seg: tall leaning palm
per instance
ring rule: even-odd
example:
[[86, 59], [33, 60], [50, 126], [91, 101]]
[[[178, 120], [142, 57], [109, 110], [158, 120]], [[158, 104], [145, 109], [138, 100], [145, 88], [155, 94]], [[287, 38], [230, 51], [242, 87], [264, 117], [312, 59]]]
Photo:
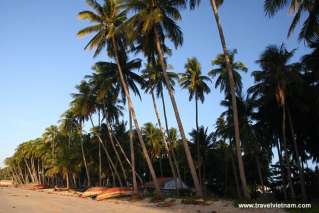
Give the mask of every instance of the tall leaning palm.
[[169, 78], [167, 72], [167, 66], [164, 57], [165, 51], [163, 47], [166, 37], [174, 44], [176, 48], [182, 44], [183, 39], [182, 32], [176, 22], [180, 20], [181, 16], [178, 9], [183, 5], [183, 1], [177, 0], [135, 0], [133, 1], [128, 1], [127, 5], [126, 5], [133, 15], [128, 22], [128, 25], [130, 29], [130, 36], [132, 40], [141, 38], [146, 39], [144, 43], [156, 48], [157, 54], [163, 73], [165, 81], [168, 87], [168, 90], [173, 107], [175, 115], [181, 136], [188, 164], [193, 180], [197, 195], [201, 197], [203, 196], [202, 190], [190, 151], [181, 119], [173, 91], [169, 82]]
[[231, 65], [225, 38], [224, 34], [219, 15], [218, 14], [218, 6], [223, 2], [219, 0], [211, 0], [211, 4], [213, 11], [215, 19], [219, 33], [221, 42], [223, 49], [224, 54], [226, 63], [226, 67], [229, 78], [230, 91], [232, 103], [233, 116], [234, 124], [235, 139], [236, 145], [237, 158], [239, 167], [239, 172], [243, 190], [244, 196], [246, 199], [250, 199], [250, 196], [248, 190], [245, 172], [244, 166], [241, 154], [241, 150], [240, 133], [239, 127], [238, 112], [236, 98], [236, 94], [235, 87], [234, 78]]
[[120, 30], [123, 23], [126, 19], [126, 11], [121, 10], [121, 6], [119, 1], [115, 0], [105, 0], [103, 5], [100, 4], [93, 0], [86, 0], [87, 4], [95, 11], [83, 11], [78, 14], [81, 19], [88, 20], [94, 24], [91, 26], [85, 28], [78, 32], [78, 36], [81, 37], [92, 33], [96, 33], [86, 46], [86, 48], [95, 49], [94, 56], [98, 55], [101, 51], [106, 45], [108, 52], [107, 50], [109, 56], [115, 59], [117, 65], [119, 78], [126, 97], [128, 102], [129, 109], [133, 119], [138, 136], [139, 141], [141, 145], [149, 170], [153, 180], [156, 192], [160, 197], [161, 193], [155, 172], [150, 158], [148, 154], [147, 149], [144, 142], [139, 124], [137, 120], [134, 106], [131, 97], [129, 93], [128, 86], [123, 75], [123, 69], [121, 65], [121, 60], [120, 53], [125, 51], [126, 46], [124, 33]]
[[91, 181], [90, 174], [86, 157], [83, 145], [84, 141], [85, 141], [83, 136], [82, 135], [82, 128], [85, 121], [88, 120], [91, 115], [91, 114], [95, 112], [95, 99], [90, 95], [91, 89], [89, 83], [85, 81], [81, 81], [81, 83], [80, 84], [76, 86], [77, 92], [72, 94], [71, 109], [70, 109], [74, 114], [74, 115], [77, 119], [79, 124], [78, 129], [80, 136], [81, 134], [81, 139], [80, 143], [81, 147], [82, 155], [83, 160], [86, 171], [88, 182], [89, 187], [91, 183]]
[[[125, 93], [119, 78], [117, 64], [110, 62], [98, 62], [92, 67], [95, 71], [95, 77], [101, 87], [99, 93], [105, 95], [110, 89], [110, 85], [112, 85], [112, 90], [111, 88], [112, 93], [117, 93], [117, 95], [121, 94], [122, 96], [121, 98], [123, 103], [125, 103]], [[125, 52], [122, 51], [122, 56], [121, 65], [123, 73], [124, 78], [130, 90], [136, 95], [140, 96], [140, 95], [137, 85], [138, 84], [142, 85], [143, 81], [142, 77], [136, 74], [133, 70], [139, 69], [141, 65], [141, 61], [138, 59], [129, 60], [125, 56]], [[130, 131], [130, 140], [131, 160], [130, 164], [132, 169], [133, 183], [133, 190], [136, 195], [138, 192], [137, 186], [136, 177], [139, 177], [135, 170], [135, 160], [134, 147], [132, 135], [132, 127], [131, 123], [132, 123], [131, 113], [129, 113]]]
[[[181, 180], [178, 164], [176, 162], [174, 151], [173, 149], [169, 150], [169, 142], [167, 141], [168, 137], [165, 136], [165, 131], [162, 125], [161, 119], [160, 118], [160, 114], [157, 105], [155, 95], [155, 90], [157, 90], [157, 94], [162, 92], [163, 87], [162, 84], [162, 72], [157, 70], [158, 67], [157, 64], [148, 64], [144, 70], [142, 71], [145, 84], [144, 83], [143, 87], [145, 90], [145, 92], [150, 93], [152, 98], [154, 110], [157, 118], [157, 123], [158, 123], [165, 149], [166, 150], [172, 174], [176, 182], [176, 189], [176, 190], [178, 194], [179, 188], [178, 184], [177, 186], [178, 181], [177, 177]], [[174, 76], [175, 73], [170, 74]], [[174, 84], [174, 81], [171, 83]]]
[[[239, 169], [240, 177], [245, 198], [250, 200], [250, 195], [248, 192], [248, 190], [246, 178], [244, 166], [240, 150], [241, 145], [240, 140], [240, 134], [238, 116], [238, 111], [237, 107], [235, 87], [234, 78], [229, 57], [225, 38], [224, 33], [218, 12], [218, 8], [223, 4], [223, 0], [210, 0], [211, 5], [212, 7], [213, 13], [217, 26], [223, 50], [225, 57], [227, 73], [229, 77], [230, 92], [231, 96], [232, 103], [233, 117], [236, 147], [238, 164], [239, 164]], [[193, 9], [197, 6], [198, 6], [201, 1], [202, 0], [183, 0], [183, 2], [185, 7], [188, 2], [191, 9]]]
[[[201, 65], [196, 58], [190, 58], [185, 65], [185, 73], [182, 73], [181, 76], [180, 80], [180, 84], [183, 89], [187, 89], [189, 93], [189, 98], [190, 102], [193, 98], [195, 99], [196, 123], [196, 133], [200, 132], [199, 131], [198, 112], [198, 101], [204, 102], [205, 94], [206, 93], [207, 95], [210, 91], [210, 87], [206, 83], [211, 81], [208, 76], [202, 75], [201, 69]], [[197, 149], [197, 160], [198, 172], [200, 181], [202, 181], [202, 176], [201, 167], [202, 161], [200, 149], [200, 144], [198, 139], [194, 141], [198, 142], [197, 143], [196, 145]]]

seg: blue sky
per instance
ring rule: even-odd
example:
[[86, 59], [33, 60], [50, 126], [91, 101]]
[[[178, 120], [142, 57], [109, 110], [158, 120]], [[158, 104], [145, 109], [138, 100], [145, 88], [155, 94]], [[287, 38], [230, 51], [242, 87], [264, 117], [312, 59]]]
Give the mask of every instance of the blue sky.
[[[83, 48], [87, 40], [76, 38], [76, 32], [88, 24], [77, 19], [77, 13], [87, 8], [84, 0], [57, 0], [53, 1], [35, 0], [22, 1], [18, 0], [1, 0], [0, 29], [0, 96], [1, 100], [0, 109], [1, 116], [0, 129], [0, 168], [4, 159], [12, 154], [19, 143], [40, 136], [46, 127], [52, 124], [56, 124], [60, 116], [67, 108], [70, 101], [70, 93], [74, 92], [74, 86], [87, 74], [91, 73], [91, 67], [97, 60], [107, 60], [103, 54], [97, 59], [92, 59], [92, 52], [84, 51]], [[287, 29], [292, 17], [284, 10], [272, 19], [264, 16], [262, 1], [250, 0], [239, 1], [227, 0], [220, 10], [220, 14], [229, 48], [238, 48], [236, 59], [245, 63], [249, 69], [248, 73], [242, 76], [245, 89], [254, 83], [250, 76], [250, 72], [257, 69], [256, 60], [267, 45], [285, 43], [289, 49], [298, 48], [294, 60], [298, 60], [307, 50], [303, 44], [297, 41], [297, 33], [287, 40]], [[218, 34], [208, 1], [202, 1], [200, 8], [194, 11], [182, 11], [183, 20], [179, 23], [184, 33], [184, 46], [173, 52], [173, 56], [169, 58], [169, 62], [177, 72], [182, 72], [187, 58], [196, 56], [202, 65], [202, 72], [206, 74], [211, 67], [211, 61], [221, 50]], [[207, 96], [204, 105], [200, 105], [200, 124], [207, 126], [212, 130], [217, 117], [224, 109], [218, 105], [223, 97], [218, 90], [213, 89], [211, 94]], [[188, 93], [177, 88], [176, 93], [177, 101], [186, 130], [188, 133], [195, 124], [195, 106], [193, 102], [188, 102]], [[138, 118], [141, 124], [148, 121], [156, 122], [155, 116], [152, 110], [151, 98], [144, 94], [142, 102], [134, 98]], [[171, 126], [176, 126], [173, 112], [169, 110], [168, 118]], [[170, 103], [168, 97], [166, 103]]]

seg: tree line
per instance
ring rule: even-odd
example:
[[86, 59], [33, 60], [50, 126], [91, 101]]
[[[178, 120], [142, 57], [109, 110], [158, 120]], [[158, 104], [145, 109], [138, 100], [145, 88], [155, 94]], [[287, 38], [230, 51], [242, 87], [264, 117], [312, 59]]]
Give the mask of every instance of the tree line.
[[[222, 195], [250, 199], [259, 191], [265, 192], [271, 190], [278, 199], [287, 200], [306, 200], [318, 193], [315, 186], [318, 186], [318, 167], [314, 170], [308, 167], [309, 160], [318, 163], [319, 149], [317, 141], [319, 137], [319, 59], [319, 2], [314, 0], [264, 0], [265, 15], [272, 17], [279, 11], [288, 7], [294, 16], [288, 31], [289, 37], [304, 17], [299, 37], [312, 51], [295, 62], [290, 61], [296, 50], [288, 50], [284, 44], [267, 46], [256, 62], [261, 69], [251, 72], [255, 83], [244, 93], [241, 72], [249, 72], [244, 63], [235, 59], [237, 51], [228, 48], [218, 12], [223, 0], [210, 0], [222, 47], [222, 53], [212, 60], [211, 70], [205, 76], [198, 61], [195, 57], [186, 60], [184, 72], [180, 74], [173, 72], [166, 60], [172, 53], [172, 48], [179, 48], [183, 43], [183, 32], [177, 23], [182, 19], [180, 12], [184, 9], [196, 9], [200, 0], [132, 0], [128, 1], [112, 0], [100, 1], [86, 0], [90, 10], [78, 12], [80, 19], [89, 21], [91, 25], [77, 32], [79, 37], [93, 35], [85, 48], [94, 52], [94, 57], [106, 53], [108, 61], [97, 62], [92, 67], [93, 73], [85, 77], [76, 87], [70, 106], [62, 116], [59, 125], [53, 125], [47, 128], [41, 137], [20, 144], [13, 157], [6, 159], [7, 171], [16, 183], [36, 182], [51, 185], [65, 185], [69, 187], [80, 187], [96, 185], [131, 186], [135, 193], [148, 179], [153, 181], [156, 195], [163, 196], [158, 181], [158, 176], [171, 176], [176, 180], [183, 180], [194, 188], [197, 196], [202, 197], [214, 193]], [[212, 85], [225, 95], [221, 103], [225, 110], [215, 122], [215, 129], [210, 133], [207, 127], [200, 125], [198, 119], [199, 109], [197, 104], [205, 102], [205, 97], [211, 90]], [[195, 101], [195, 127], [187, 137], [175, 98], [174, 88], [178, 85], [189, 92], [189, 101]], [[152, 97], [154, 112], [156, 116], [156, 124], [146, 123], [142, 127], [138, 121], [131, 95], [142, 98], [142, 92]], [[168, 124], [167, 109], [169, 105], [173, 107], [177, 128], [169, 128]], [[168, 93], [171, 105], [167, 104], [164, 97], [164, 92]], [[126, 121], [123, 116], [126, 108], [130, 118]], [[272, 163], [274, 153], [278, 158], [278, 162]], [[135, 57], [140, 52], [144, 60]], [[87, 132], [85, 126], [91, 126]]]

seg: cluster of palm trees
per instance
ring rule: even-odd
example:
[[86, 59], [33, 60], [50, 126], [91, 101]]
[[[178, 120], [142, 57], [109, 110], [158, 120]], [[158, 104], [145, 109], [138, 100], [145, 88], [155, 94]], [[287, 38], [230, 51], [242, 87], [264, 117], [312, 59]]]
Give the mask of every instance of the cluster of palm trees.
[[[261, 69], [252, 73], [256, 83], [247, 90], [247, 97], [243, 96], [241, 76], [239, 72], [247, 72], [247, 68], [241, 61], [235, 61], [236, 50], [227, 49], [218, 9], [223, 0], [210, 0], [223, 50], [212, 62], [212, 70], [208, 72], [208, 76], [202, 73], [200, 64], [196, 58], [189, 58], [185, 65], [185, 72], [181, 74], [173, 73], [165, 60], [171, 53], [168, 41], [176, 48], [183, 44], [183, 34], [177, 23], [181, 18], [180, 10], [187, 7], [194, 10], [198, 5], [200, 0], [132, 0], [128, 1], [106, 0], [101, 3], [94, 0], [86, 0], [91, 9], [79, 13], [80, 19], [87, 20], [93, 24], [77, 32], [79, 37], [93, 35], [84, 49], [94, 50], [94, 57], [105, 52], [109, 61], [96, 62], [93, 66], [93, 73], [85, 77], [76, 88], [70, 107], [62, 116], [59, 126], [52, 126], [47, 129], [41, 138], [21, 144], [13, 157], [6, 159], [12, 176], [16, 183], [40, 182], [52, 185], [57, 184], [77, 187], [108, 184], [133, 187], [134, 192], [138, 194], [138, 189], [149, 177], [153, 182], [156, 195], [162, 196], [158, 180], [159, 175], [173, 176], [175, 180], [181, 179], [194, 186], [197, 197], [202, 197], [210, 191], [226, 195], [234, 193], [248, 200], [260, 185], [262, 191], [271, 188], [285, 199], [307, 199], [307, 189], [314, 184], [305, 174], [312, 174], [303, 164], [310, 159], [317, 162], [319, 158], [319, 147], [315, 143], [319, 136], [318, 114], [319, 68], [318, 60], [319, 34], [318, 29], [319, 3], [313, 0], [265, 0], [265, 13], [271, 17], [290, 2], [290, 9], [295, 15], [289, 30], [289, 36], [304, 13], [307, 16], [300, 34], [300, 39], [304, 40], [313, 52], [303, 57], [300, 62], [290, 63], [295, 50], [289, 51], [283, 46], [268, 46], [257, 61]], [[226, 98], [220, 103], [226, 109], [217, 120], [214, 131], [209, 134], [207, 128], [200, 126], [198, 116], [198, 102], [203, 103], [213, 81], [215, 88], [219, 88]], [[188, 90], [190, 101], [195, 100], [195, 128], [190, 134], [191, 140], [187, 139], [174, 94], [176, 82], [184, 89]], [[138, 121], [131, 95], [135, 95], [141, 98], [141, 89], [152, 97], [153, 105], [157, 120], [155, 125], [147, 122], [142, 128]], [[168, 92], [179, 130], [168, 127], [167, 108], [164, 97], [165, 89]], [[279, 162], [271, 167], [273, 151], [277, 147]], [[146, 63], [143, 67], [141, 59], [130, 59], [137, 53], [143, 53]], [[123, 115], [127, 103], [129, 129], [127, 130]], [[161, 101], [162, 112], [157, 104], [158, 97]], [[141, 76], [135, 71], [142, 69]], [[302, 191], [300, 198], [296, 191]], [[163, 112], [164, 124], [160, 113]]]

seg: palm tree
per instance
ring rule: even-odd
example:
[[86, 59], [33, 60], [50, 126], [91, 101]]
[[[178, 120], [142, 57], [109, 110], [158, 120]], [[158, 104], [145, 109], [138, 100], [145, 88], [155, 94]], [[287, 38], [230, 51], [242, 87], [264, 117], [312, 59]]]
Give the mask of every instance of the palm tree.
[[143, 129], [143, 134], [147, 143], [147, 144], [149, 147], [149, 153], [151, 154], [151, 158], [154, 159], [159, 159], [160, 168], [160, 172], [161, 176], [163, 176], [162, 159], [162, 155], [161, 157], [162, 152], [163, 144], [161, 141], [162, 137], [161, 131], [152, 124], [153, 123], [147, 122], [149, 123], [145, 123]]
[[[98, 128], [96, 128], [92, 118], [92, 114], [97, 110], [99, 103], [97, 103], [97, 95], [93, 89], [91, 84], [88, 82], [84, 81], [83, 80], [79, 86], [77, 86], [78, 92], [79, 93], [73, 94], [74, 101], [73, 99], [72, 104], [75, 111], [80, 113], [80, 116], [82, 116], [84, 120], [90, 120], [93, 129], [93, 133], [97, 138], [99, 142], [102, 146], [104, 150], [108, 160], [113, 169], [116, 176], [121, 186], [122, 186], [122, 182], [118, 171], [113, 160], [112, 160], [111, 156], [109, 152], [106, 148], [104, 144], [102, 139], [101, 134]], [[124, 175], [125, 180], [126, 179], [126, 175], [121, 160], [117, 153], [118, 160], [120, 163], [120, 165]], [[108, 130], [110, 141], [111, 143], [114, 151], [116, 151], [110, 132]], [[112, 105], [112, 103], [114, 104], [111, 109], [111, 106], [110, 108], [110, 113], [112, 109], [117, 106], [113, 102], [110, 103], [108, 103], [108, 105]], [[106, 116], [107, 122], [112, 118]], [[110, 102], [110, 100], [107, 101]]]
[[[289, 92], [288, 87], [290, 83], [298, 81], [298, 75], [297, 75], [299, 64], [296, 63], [288, 64], [289, 60], [293, 57], [294, 50], [288, 51], [282, 44], [281, 47], [273, 46], [268, 46], [261, 56], [257, 63], [259, 63], [262, 69], [261, 71], [256, 71], [252, 73], [257, 84], [249, 89], [248, 92], [255, 98], [259, 96], [265, 97], [264, 100], [271, 100], [271, 95], [276, 101], [277, 105], [281, 108], [282, 114], [281, 130], [282, 144], [284, 151], [284, 159], [287, 169], [287, 179], [290, 186], [292, 199], [295, 199], [295, 194], [291, 178], [291, 172], [289, 164], [287, 141], [286, 134], [287, 136], [286, 124], [287, 122], [286, 115], [288, 111], [288, 119], [291, 120], [289, 111], [289, 107], [287, 99], [288, 93]], [[300, 178], [303, 199], [306, 200], [306, 194], [303, 170], [301, 166], [299, 153], [298, 152], [298, 148], [295, 139], [295, 134], [293, 131], [291, 137], [292, 135], [296, 156], [296, 160]], [[290, 130], [293, 130], [292, 122], [288, 122], [290, 126]]]
[[[166, 152], [167, 152], [169, 163], [173, 177], [174, 177], [176, 183], [176, 187], [179, 182], [177, 179], [177, 175], [180, 181], [181, 179], [179, 169], [176, 160], [173, 164], [173, 162], [171, 154], [171, 151], [174, 156], [174, 149], [170, 150], [169, 145], [166, 138], [164, 129], [163, 129], [161, 121], [160, 116], [155, 97], [154, 90], [157, 90], [157, 94], [161, 93], [163, 89], [162, 82], [163, 78], [162, 77], [162, 72], [157, 70], [157, 66], [153, 64], [148, 64], [144, 70], [142, 72], [145, 83], [142, 87], [146, 90], [145, 91], [150, 93], [152, 97], [153, 105], [157, 120], [161, 133], [162, 138]], [[178, 186], [176, 189], [178, 194]], [[174, 163], [175, 163], [175, 167], [174, 168]]]
[[[123, 88], [121, 85], [117, 70], [118, 70], [117, 65], [111, 62], [98, 62], [92, 67], [95, 72], [93, 75], [94, 80], [99, 87], [98, 96], [103, 98], [106, 94], [110, 92], [114, 94], [114, 98], [121, 93], [121, 98], [123, 103], [125, 103], [125, 93]], [[132, 70], [140, 68], [141, 64], [141, 60], [138, 59], [128, 60], [127, 57], [122, 57], [121, 64], [122, 69], [123, 67], [123, 74], [129, 88], [135, 95], [141, 97], [138, 88], [137, 84], [143, 84], [143, 79]], [[136, 178], [136, 176], [140, 178], [135, 170], [135, 159], [133, 139], [132, 134], [130, 133], [131, 160], [130, 165], [132, 169], [133, 183], [133, 190], [136, 195], [138, 192]], [[129, 111], [130, 129], [132, 133], [131, 123], [132, 121], [130, 109]], [[109, 114], [104, 110], [103, 110], [105, 114]], [[113, 114], [116, 111], [112, 110]], [[102, 105], [105, 106], [105, 103]]]
[[[104, 97], [106, 93], [111, 90], [114, 95], [120, 93], [122, 97], [122, 102], [125, 103], [125, 93], [120, 81], [118, 73], [118, 69], [117, 64], [110, 62], [98, 62], [92, 67], [95, 72], [93, 75], [97, 85], [100, 85], [99, 92], [98, 96]], [[130, 90], [136, 95], [141, 97], [138, 89], [137, 84], [143, 84], [143, 79], [132, 70], [140, 68], [141, 64], [141, 60], [135, 59], [129, 61], [122, 50], [122, 56], [121, 65], [124, 77]], [[133, 183], [133, 190], [136, 195], [138, 192], [136, 178], [137, 174], [135, 170], [135, 163], [133, 137], [130, 136], [130, 142], [131, 160], [130, 165], [132, 169]], [[131, 113], [129, 109], [129, 119], [131, 124], [132, 120]], [[130, 133], [132, 130], [131, 125], [130, 126]]]
[[189, 134], [191, 137], [191, 141], [195, 144], [196, 144], [200, 154], [201, 154], [200, 158], [201, 162], [201, 168], [199, 168], [199, 174], [203, 173], [202, 174], [201, 180], [203, 185], [206, 179], [206, 163], [208, 159], [208, 152], [212, 145], [213, 133], [208, 133], [208, 128], [206, 128], [203, 126], [202, 126], [197, 129], [193, 129]]
[[[215, 141], [218, 137], [221, 138], [221, 146], [226, 149], [225, 152], [225, 161], [227, 161], [227, 158], [230, 158], [232, 166], [233, 174], [235, 182], [237, 195], [238, 198], [241, 198], [240, 185], [239, 187], [238, 174], [236, 164], [235, 165], [233, 154], [234, 156], [233, 144], [233, 140], [230, 139], [234, 136], [233, 135], [230, 125], [231, 123], [227, 121], [231, 119], [227, 118], [225, 121], [225, 119], [223, 115], [222, 115], [217, 119], [216, 123], [216, 127], [215, 136]], [[226, 141], [227, 137], [229, 139], [229, 143], [227, 146]], [[226, 174], [227, 170], [225, 167], [225, 172]], [[225, 187], [225, 192], [226, 190], [227, 186], [227, 185]], [[225, 184], [227, 184], [227, 183], [225, 180]]]
[[[310, 84], [311, 85], [316, 88], [316, 82], [318, 82], [319, 80], [319, 63], [317, 59], [319, 58], [319, 37], [317, 41], [310, 44], [309, 45], [311, 49], [312, 47], [312, 52], [303, 56], [301, 60], [303, 66], [306, 71], [305, 75], [307, 80]], [[319, 88], [318, 84], [317, 83], [317, 88]]]
[[273, 17], [278, 11], [287, 6], [289, 7], [289, 12], [294, 15], [292, 22], [290, 25], [288, 33], [288, 38], [292, 34], [300, 20], [303, 16], [304, 18], [306, 13], [307, 14], [299, 35], [299, 39], [305, 39], [308, 43], [308, 44], [313, 42], [317, 40], [319, 36], [319, 28], [318, 30], [319, 24], [318, 18], [319, 12], [319, 2], [316, 0], [289, 0], [291, 1], [285, 0], [286, 1], [280, 0], [264, 0], [264, 10], [267, 16]]
[[203, 195], [194, 164], [187, 142], [186, 137], [177, 106], [174, 94], [169, 83], [169, 79], [167, 73], [167, 68], [164, 57], [165, 50], [162, 48], [166, 37], [177, 47], [181, 45], [183, 40], [182, 32], [175, 22], [181, 19], [181, 16], [178, 10], [179, 7], [182, 6], [183, 2], [178, 0], [137, 0], [135, 1], [129, 1], [127, 5], [128, 9], [133, 12], [133, 14], [128, 23], [130, 27], [129, 31], [132, 37], [136, 39], [141, 38], [141, 37], [147, 40], [144, 44], [149, 44], [153, 47], [156, 47], [158, 57], [163, 73], [165, 81], [168, 86], [168, 90], [171, 100], [177, 122], [183, 141], [184, 148], [196, 191], [198, 196], [202, 197]]
[[[223, 1], [224, 0], [210, 0], [213, 12], [217, 26], [223, 50], [225, 56], [226, 66], [227, 73], [229, 77], [229, 81], [231, 97], [233, 107], [233, 112], [235, 139], [236, 143], [237, 157], [238, 163], [239, 165], [240, 177], [242, 184], [245, 198], [250, 200], [250, 196], [248, 192], [246, 177], [243, 163], [240, 151], [240, 135], [238, 117], [236, 98], [235, 91], [235, 86], [233, 74], [231, 71], [232, 70], [229, 57], [225, 38], [224, 34], [219, 15], [218, 14], [218, 7], [222, 5]], [[184, 0], [183, 2], [184, 6], [188, 2], [191, 9], [193, 9], [200, 4], [200, 0]]]
[[244, 194], [245, 199], [250, 199], [250, 196], [248, 190], [245, 172], [244, 166], [240, 150], [241, 147], [240, 142], [240, 134], [238, 116], [235, 87], [234, 78], [231, 65], [225, 38], [224, 34], [219, 15], [218, 14], [218, 6], [220, 6], [222, 2], [223, 1], [215, 0], [211, 0], [211, 4], [213, 11], [218, 30], [220, 37], [221, 42], [223, 49], [224, 57], [225, 55], [226, 67], [227, 71], [229, 80], [230, 91], [232, 103], [233, 117], [235, 136], [236, 148], [238, 164], [239, 164], [239, 169], [240, 177]]
[[[83, 80], [80, 84], [76, 86], [78, 93], [73, 93], [72, 96], [73, 99], [71, 103], [71, 109], [70, 109], [74, 114], [74, 115], [77, 119], [79, 124], [78, 129], [78, 133], [79, 131], [82, 136], [82, 128], [85, 121], [89, 119], [91, 115], [95, 112], [95, 102], [94, 98], [91, 94], [91, 89], [89, 83]], [[80, 141], [83, 160], [85, 166], [87, 178], [88, 180], [88, 186], [92, 185], [91, 184], [90, 172], [89, 171], [83, 145], [84, 139], [85, 138], [81, 137], [81, 143]]]
[[[190, 58], [185, 65], [185, 73], [182, 73], [181, 76], [180, 80], [180, 84], [183, 89], [188, 89], [189, 95], [189, 101], [190, 101], [194, 98], [195, 98], [196, 124], [196, 130], [197, 134], [199, 132], [198, 115], [198, 101], [204, 102], [204, 95], [209, 93], [210, 89], [206, 82], [211, 81], [209, 78], [201, 73], [201, 68], [200, 64], [196, 58]], [[198, 143], [196, 144], [197, 148], [197, 157], [198, 171], [200, 181], [202, 181], [202, 168], [201, 164], [202, 164], [200, 148], [199, 139], [195, 140]]]
[[54, 157], [55, 155], [55, 151], [57, 140], [58, 131], [58, 127], [54, 125], [51, 125], [51, 126], [45, 129], [45, 131], [42, 136], [45, 142], [46, 143], [50, 143], [51, 145], [51, 147], [53, 159], [56, 157]]
[[[219, 54], [212, 62], [213, 67], [214, 65], [218, 67], [209, 71], [208, 75], [213, 78], [217, 77], [217, 79], [215, 82], [215, 88], [219, 87], [221, 92], [223, 91], [224, 92], [226, 97], [230, 97], [230, 90], [229, 79], [226, 67], [225, 55], [223, 54]], [[234, 79], [234, 82], [236, 90], [236, 93], [239, 97], [242, 93], [242, 83], [241, 78], [240, 71], [247, 72], [247, 68], [242, 62], [238, 61], [234, 61], [235, 54], [237, 54], [237, 50], [236, 49], [228, 53]]]
[[108, 55], [116, 60], [117, 68], [118, 68], [117, 73], [118, 73], [120, 82], [128, 102], [129, 112], [131, 113], [142, 149], [150, 172], [155, 186], [156, 192], [160, 197], [160, 193], [161, 194], [159, 186], [156, 175], [145, 145], [136, 115], [134, 106], [130, 96], [128, 87], [123, 74], [123, 68], [121, 65], [121, 61], [126, 58], [125, 53], [126, 44], [124, 35], [119, 28], [123, 22], [126, 18], [126, 11], [121, 10], [119, 2], [115, 0], [111, 0], [105, 1], [103, 5], [100, 4], [93, 0], [87, 0], [88, 5], [91, 6], [94, 12], [90, 11], [83, 11], [78, 14], [81, 19], [85, 19], [95, 23], [95, 25], [87, 27], [78, 32], [78, 36], [84, 36], [92, 33], [96, 33], [86, 46], [86, 48], [95, 49], [94, 56], [98, 55], [103, 48], [107, 45]]
[[[92, 93], [94, 93], [97, 111], [98, 111], [99, 123], [99, 127], [101, 127], [102, 120], [105, 120], [106, 124], [106, 127], [109, 139], [110, 142], [123, 174], [125, 181], [127, 181], [127, 176], [121, 159], [114, 143], [113, 139], [112, 128], [111, 130], [112, 123], [119, 121], [119, 117], [123, 115], [122, 111], [123, 109], [122, 102], [118, 98], [118, 89], [112, 83], [112, 79], [104, 76], [99, 73], [95, 73], [91, 76], [87, 76], [90, 82], [92, 89]], [[91, 119], [92, 126], [94, 127], [93, 120]], [[101, 119], [100, 112], [102, 112], [102, 117]], [[99, 147], [100, 145], [102, 143], [99, 143]]]

